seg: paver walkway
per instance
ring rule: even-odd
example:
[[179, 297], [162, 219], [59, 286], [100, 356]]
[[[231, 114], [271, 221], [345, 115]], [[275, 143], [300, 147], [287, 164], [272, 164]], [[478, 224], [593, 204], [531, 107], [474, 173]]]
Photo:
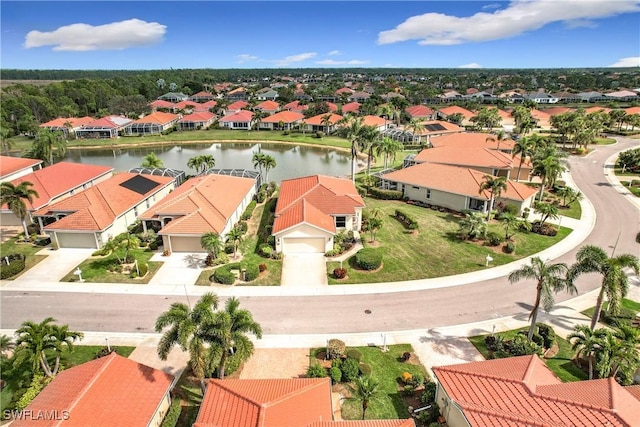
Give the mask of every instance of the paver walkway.
[[251, 358], [245, 364], [240, 375], [240, 379], [258, 379], [281, 378], [298, 378], [305, 375], [309, 364], [309, 348], [257, 348]]

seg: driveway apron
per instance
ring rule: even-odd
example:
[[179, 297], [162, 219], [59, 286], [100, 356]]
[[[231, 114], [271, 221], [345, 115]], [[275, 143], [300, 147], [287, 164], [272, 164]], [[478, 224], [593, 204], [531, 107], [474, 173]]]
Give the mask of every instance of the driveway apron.
[[64, 248], [56, 250], [44, 249], [38, 252], [38, 255], [47, 255], [47, 257], [19, 277], [21, 281], [29, 281], [46, 282], [59, 281], [65, 276], [72, 271], [95, 251], [95, 249], [77, 249]]
[[281, 280], [281, 286], [290, 286], [309, 288], [324, 286], [328, 285], [326, 270], [326, 263], [324, 254], [308, 253], [300, 253], [298, 254], [288, 254], [284, 256], [283, 263], [283, 268]]
[[158, 254], [153, 256], [152, 261], [162, 261], [163, 264], [150, 281], [148, 285], [178, 285], [182, 284], [191, 285], [195, 283], [201, 272], [204, 266], [204, 261], [207, 255], [203, 253], [174, 253], [167, 257], [164, 257]]

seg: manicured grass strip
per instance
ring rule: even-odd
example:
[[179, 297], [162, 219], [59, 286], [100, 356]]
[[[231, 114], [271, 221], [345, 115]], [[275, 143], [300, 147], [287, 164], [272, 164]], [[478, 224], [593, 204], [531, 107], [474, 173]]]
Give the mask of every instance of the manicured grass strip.
[[[114, 261], [117, 257], [113, 253], [105, 257], [91, 257], [69, 272], [61, 281], [64, 282], [77, 282], [79, 277], [74, 274], [75, 268], [80, 268], [82, 272], [82, 277], [85, 282], [104, 283], [120, 283], [147, 284], [162, 265], [162, 262], [149, 261], [155, 252], [143, 249], [131, 249], [130, 254], [137, 259], [139, 264], [146, 262], [149, 266], [149, 270], [147, 274], [144, 278], [132, 278], [127, 274], [112, 272], [107, 269]], [[122, 256], [121, 251], [118, 255]]]
[[[66, 347], [63, 353], [62, 358], [65, 368], [69, 368], [95, 359], [97, 353], [105, 347], [103, 346], [95, 346], [75, 345], [70, 353]], [[132, 346], [110, 346], [110, 348], [116, 352], [119, 356], [127, 357], [136, 349]]]
[[[606, 312], [608, 305], [608, 301], [604, 301], [602, 307], [602, 311], [600, 319], [600, 323], [611, 325], [611, 323], [606, 321], [609, 319], [613, 319], [624, 322], [629, 323], [634, 319], [637, 318], [638, 313], [640, 313], [640, 303], [626, 298], [623, 298], [621, 306], [621, 313], [617, 316], [606, 316], [602, 315]], [[595, 306], [580, 312], [591, 319], [595, 311]]]
[[23, 271], [12, 277], [6, 280], [12, 280], [18, 277], [35, 265], [46, 258], [46, 255], [37, 255], [35, 254], [45, 248], [39, 246], [35, 246], [30, 243], [17, 243], [18, 238], [14, 237], [0, 245], [0, 257], [13, 254], [21, 254], [25, 256], [25, 267]]
[[[571, 344], [566, 340], [556, 335], [559, 348], [558, 352], [553, 358], [547, 359], [543, 359], [549, 369], [553, 371], [555, 375], [564, 382], [570, 382], [584, 380], [588, 378], [587, 374], [578, 368], [572, 361], [574, 354], [571, 348]], [[469, 341], [472, 343], [485, 359], [489, 359], [489, 352], [486, 347], [484, 340], [487, 335], [469, 337]], [[528, 327], [507, 331], [495, 334], [501, 336], [505, 340], [511, 339], [521, 331], [528, 331]]]
[[563, 216], [575, 219], [580, 219], [582, 214], [581, 207], [579, 201], [577, 201], [570, 204], [568, 209], [566, 208], [560, 208], [559, 214]]

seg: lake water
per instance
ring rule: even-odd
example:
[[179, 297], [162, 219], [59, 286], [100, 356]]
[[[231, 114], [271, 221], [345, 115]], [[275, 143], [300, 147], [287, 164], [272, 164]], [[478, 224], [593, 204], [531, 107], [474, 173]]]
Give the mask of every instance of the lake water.
[[164, 163], [165, 167], [182, 170], [189, 174], [195, 174], [195, 170], [187, 168], [187, 163], [190, 158], [199, 155], [213, 155], [216, 161], [215, 168], [225, 169], [240, 168], [253, 170], [252, 154], [259, 151], [272, 156], [276, 159], [277, 166], [269, 171], [269, 181], [279, 182], [284, 179], [316, 174], [321, 174], [346, 177], [350, 175], [350, 157], [348, 153], [338, 152], [333, 149], [298, 145], [263, 143], [214, 143], [212, 144], [184, 145], [169, 145], [154, 147], [144, 147], [120, 149], [90, 149], [68, 150], [64, 160], [72, 162], [105, 165], [114, 167], [116, 171], [126, 171], [134, 167], [139, 167], [147, 154], [154, 152]]

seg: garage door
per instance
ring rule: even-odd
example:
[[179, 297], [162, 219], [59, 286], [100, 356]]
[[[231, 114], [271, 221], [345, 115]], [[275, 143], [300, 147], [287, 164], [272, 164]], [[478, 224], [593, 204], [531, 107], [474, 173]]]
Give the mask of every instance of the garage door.
[[0, 216], [0, 224], [4, 226], [15, 226], [22, 225], [21, 221], [20, 220], [15, 214], [11, 213], [1, 213]]
[[283, 238], [284, 244], [283, 251], [286, 255], [286, 253], [325, 253], [325, 242], [324, 238]]
[[[93, 233], [56, 233], [60, 247], [61, 248], [97, 248], [96, 245], [95, 237]], [[54, 241], [53, 237], [51, 241]]]
[[204, 252], [204, 251], [200, 243], [200, 238], [194, 237], [185, 237], [171, 236], [170, 238], [171, 248], [173, 252]]

